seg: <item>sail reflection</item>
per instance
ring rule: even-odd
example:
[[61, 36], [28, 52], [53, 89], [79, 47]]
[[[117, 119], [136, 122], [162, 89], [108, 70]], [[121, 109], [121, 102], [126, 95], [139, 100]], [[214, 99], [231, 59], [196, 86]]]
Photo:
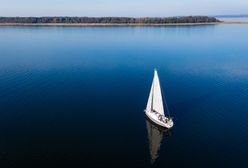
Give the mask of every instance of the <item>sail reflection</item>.
[[171, 130], [165, 129], [167, 128], [160, 127], [153, 123], [150, 119], [146, 118], [146, 123], [148, 135], [149, 144], [150, 156], [151, 160], [151, 164], [155, 163], [156, 160], [159, 156], [159, 152], [162, 141], [164, 134], [168, 135], [166, 136], [171, 136]]

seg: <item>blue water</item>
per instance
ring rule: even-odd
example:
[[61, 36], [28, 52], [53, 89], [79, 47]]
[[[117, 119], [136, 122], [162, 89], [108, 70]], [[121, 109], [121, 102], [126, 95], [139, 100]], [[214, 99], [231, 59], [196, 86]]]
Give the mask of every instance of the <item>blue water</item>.
[[222, 21], [232, 21], [243, 22], [247, 22], [248, 21], [248, 17], [246, 16], [242, 17], [220, 17], [216, 18]]
[[[0, 167], [192, 167], [247, 167], [248, 139], [248, 25], [205, 25], [203, 26], [159, 27], [0, 27]], [[153, 68], [158, 69], [161, 84], [171, 114], [174, 118], [175, 126], [171, 131], [162, 130], [146, 119], [143, 111], [146, 105], [153, 75]]]

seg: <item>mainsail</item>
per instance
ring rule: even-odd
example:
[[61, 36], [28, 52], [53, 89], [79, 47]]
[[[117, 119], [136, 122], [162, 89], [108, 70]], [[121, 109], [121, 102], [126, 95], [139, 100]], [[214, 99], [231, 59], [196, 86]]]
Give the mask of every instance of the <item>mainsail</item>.
[[154, 72], [154, 76], [151, 89], [150, 92], [147, 105], [146, 110], [148, 112], [155, 111], [161, 114], [162, 115], [164, 115], [164, 112], [163, 103], [161, 91], [159, 79], [156, 69]]

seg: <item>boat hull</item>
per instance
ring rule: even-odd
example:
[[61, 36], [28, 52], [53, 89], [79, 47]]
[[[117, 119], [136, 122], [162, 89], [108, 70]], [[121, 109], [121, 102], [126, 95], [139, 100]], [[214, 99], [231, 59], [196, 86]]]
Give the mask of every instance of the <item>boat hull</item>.
[[[146, 116], [153, 122], [156, 124], [165, 128], [169, 128], [168, 129], [172, 128], [174, 124], [173, 121], [169, 122], [170, 123], [165, 123], [158, 120], [157, 117], [157, 116], [150, 112], [145, 111]], [[166, 118], [165, 115], [164, 117]]]

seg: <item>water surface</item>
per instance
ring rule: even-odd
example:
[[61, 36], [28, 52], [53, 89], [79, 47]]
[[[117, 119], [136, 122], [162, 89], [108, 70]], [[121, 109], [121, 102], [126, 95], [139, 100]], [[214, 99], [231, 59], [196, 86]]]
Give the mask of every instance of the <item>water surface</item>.
[[[248, 63], [248, 25], [206, 25], [202, 26], [142, 27], [0, 27], [0, 158], [1, 167], [132, 167], [247, 167], [248, 143]], [[155, 126], [144, 117], [144, 110], [148, 97], [154, 68], [158, 69], [160, 80], [171, 114], [174, 118], [175, 126], [171, 131], [163, 130]]]
[[242, 16], [244, 17], [218, 17], [216, 18], [222, 21], [233, 21], [236, 22], [234, 21], [241, 22], [247, 22], [248, 21], [248, 17], [246, 16]]

